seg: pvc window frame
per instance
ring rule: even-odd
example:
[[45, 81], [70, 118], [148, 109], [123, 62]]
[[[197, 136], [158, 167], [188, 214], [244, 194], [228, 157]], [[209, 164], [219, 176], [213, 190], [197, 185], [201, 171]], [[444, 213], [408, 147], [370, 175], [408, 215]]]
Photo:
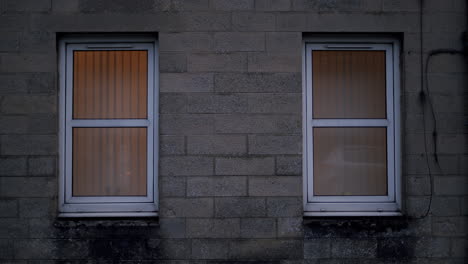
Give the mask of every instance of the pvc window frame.
[[[401, 215], [401, 196], [400, 113], [400, 77], [399, 73], [400, 69], [399, 57], [400, 49], [398, 40], [393, 38], [343, 37], [327, 38], [309, 38], [304, 40], [303, 59], [303, 139], [304, 150], [303, 161], [304, 216], [396, 216]], [[387, 195], [383, 196], [315, 196], [313, 192], [313, 127], [386, 127], [387, 131]], [[385, 50], [386, 62], [386, 91], [387, 117], [383, 119], [313, 119], [312, 112], [312, 82], [313, 78], [312, 69], [312, 53], [315, 50]]]
[[[61, 39], [59, 43], [59, 155], [59, 217], [153, 217], [158, 215], [158, 133], [159, 129], [158, 106], [158, 71], [158, 47], [156, 37], [143, 35], [139, 36], [131, 35], [91, 36], [73, 35]], [[148, 60], [148, 98], [147, 119], [72, 119], [73, 99], [73, 52], [77, 50], [148, 50]], [[72, 191], [72, 130], [76, 127], [147, 127], [147, 196], [73, 196]]]

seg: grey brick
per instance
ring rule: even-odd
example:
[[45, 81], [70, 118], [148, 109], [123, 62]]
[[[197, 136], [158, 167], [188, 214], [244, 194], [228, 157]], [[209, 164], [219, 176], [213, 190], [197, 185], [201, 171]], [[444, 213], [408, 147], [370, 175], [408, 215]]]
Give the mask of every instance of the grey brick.
[[429, 176], [408, 176], [407, 178], [406, 191], [409, 195], [429, 195], [431, 192], [430, 181]]
[[186, 236], [186, 220], [183, 218], [161, 218], [159, 220], [161, 236], [163, 238], [185, 238]]
[[19, 216], [22, 218], [35, 218], [46, 217], [51, 214], [52, 209], [52, 205], [49, 198], [29, 198], [25, 199], [19, 199]]
[[461, 204], [461, 214], [466, 216], [467, 214], [468, 216], [468, 196], [464, 196], [462, 199]]
[[186, 72], [187, 70], [187, 58], [185, 54], [183, 53], [177, 53], [171, 52], [173, 53], [164, 52], [166, 53], [160, 53], [159, 56], [159, 68], [161, 73], [182, 72]]
[[32, 176], [53, 175], [56, 173], [56, 157], [32, 157], [28, 159], [28, 175]]
[[276, 237], [276, 220], [272, 218], [241, 218], [241, 238], [272, 238]]
[[187, 66], [189, 72], [241, 72], [247, 70], [247, 57], [245, 53], [241, 53], [221, 53], [217, 54], [211, 53], [192, 53], [188, 56], [187, 60], [188, 68]]
[[256, 0], [255, 3], [255, 8], [256, 10], [265, 11], [290, 11], [291, 9], [291, 1], [289, 0]]
[[448, 257], [450, 254], [450, 238], [428, 238], [424, 237], [417, 240], [414, 253], [416, 257]]
[[249, 112], [256, 113], [301, 113], [302, 109], [302, 99], [301, 94], [297, 93], [298, 94], [249, 94], [248, 96]]
[[302, 34], [298, 32], [267, 32], [266, 35], [266, 50], [269, 52], [289, 52], [293, 54], [300, 53], [302, 45]]
[[0, 197], [51, 197], [55, 196], [57, 191], [55, 179], [46, 177], [35, 177], [31, 178], [21, 177], [0, 177]]
[[213, 158], [205, 157], [177, 156], [179, 157], [164, 157], [160, 158], [160, 175], [165, 176], [173, 176], [202, 175], [213, 175]]
[[328, 258], [332, 257], [331, 256], [331, 252], [332, 244], [330, 240], [328, 239], [309, 239], [304, 242], [304, 258], [307, 259]]
[[3, 134], [53, 134], [57, 132], [57, 119], [55, 114], [34, 114], [25, 116], [12, 115], [0, 117], [0, 133]]
[[295, 92], [300, 93], [302, 88], [301, 83], [301, 75], [293, 73], [223, 73], [215, 75], [215, 87], [216, 91], [221, 92], [283, 92], [281, 93], [290, 92]]
[[215, 12], [193, 12], [183, 16], [183, 21], [184, 29], [188, 31], [229, 31], [232, 27], [231, 20], [231, 16], [226, 14], [225, 12], [219, 12], [213, 13]]
[[266, 259], [272, 260], [283, 259], [301, 259], [303, 256], [303, 244], [302, 240], [284, 239], [247, 239], [243, 240], [235, 240], [231, 241], [230, 246], [231, 251], [230, 258], [235, 259], [265, 260]]
[[186, 113], [187, 111], [187, 95], [184, 93], [160, 93], [159, 98], [159, 108], [160, 113], [164, 114], [167, 113]]
[[276, 157], [276, 174], [279, 175], [302, 175], [302, 157], [300, 156], [278, 156], [280, 157]]
[[221, 52], [244, 51], [265, 51], [265, 34], [257, 32], [220, 32], [214, 34], [214, 50]]
[[[289, 238], [303, 238], [303, 218], [301, 217], [298, 217], [294, 218], [278, 218], [278, 224], [277, 222], [278, 228], [278, 237]], [[307, 252], [306, 250], [303, 251]]]
[[51, 6], [51, 0], [32, 0], [34, 1], [28, 0], [4, 0], [3, 3], [3, 11], [6, 12], [46, 12], [50, 10]]
[[439, 197], [435, 196], [437, 197], [433, 197], [433, 199], [431, 207], [431, 212], [433, 215], [440, 216], [455, 216], [460, 215], [461, 211], [460, 206], [460, 199], [457, 197]]
[[31, 73], [29, 72], [48, 73], [56, 71], [56, 58], [55, 54], [48, 54], [40, 53], [42, 54], [24, 53], [2, 53], [0, 56], [0, 72], [7, 73], [14, 73], [18, 72]]
[[52, 240], [40, 239], [23, 239], [21, 240], [17, 240], [14, 245], [15, 251], [15, 257], [18, 259], [47, 259], [54, 258], [54, 252], [56, 248]]
[[341, 1], [336, 1], [320, 0], [316, 1], [298, 0], [293, 0], [294, 10], [301, 11], [317, 11], [321, 12], [332, 11], [365, 11], [369, 12], [374, 11], [381, 11], [382, 7], [381, 1], [370, 0], [370, 1], [357, 0]]
[[267, 217], [297, 217], [302, 216], [303, 210], [302, 202], [303, 204], [302, 198], [296, 197], [272, 197], [267, 199]]
[[218, 219], [216, 218], [206, 219], [187, 219], [187, 236], [193, 238], [236, 238], [240, 237], [240, 219], [236, 218], [224, 218]]
[[261, 53], [253, 52], [249, 53], [248, 60], [248, 71], [251, 72], [301, 72], [302, 68], [302, 63], [301, 56], [297, 53], [293, 54], [289, 53]]
[[433, 235], [438, 236], [442, 236], [446, 237], [450, 236], [455, 237], [466, 236], [468, 233], [468, 217], [453, 216], [455, 217], [433, 217], [432, 220]]
[[[9, 218], [1, 218], [0, 221], [0, 239], [4, 238], [8, 239], [19, 238], [25, 238], [30, 237], [29, 231], [28, 230], [29, 228], [27, 219]], [[17, 212], [17, 209], [15, 209], [15, 212]]]
[[187, 148], [188, 154], [212, 154], [233, 155], [237, 155], [246, 154], [247, 150], [246, 137], [242, 135], [200, 135], [196, 136], [189, 136], [187, 140]]
[[133, 2], [129, 2], [124, 0], [80, 0], [79, 4], [79, 8], [80, 12], [85, 13], [103, 13], [107, 12], [126, 13], [144, 13], [153, 11], [154, 5], [155, 4], [153, 0], [138, 0]]
[[275, 18], [274, 14], [266, 13], [236, 12], [232, 14], [232, 26], [235, 31], [273, 31], [275, 27]]
[[209, 10], [209, 8], [210, 0], [188, 0], [190, 1], [184, 0], [172, 0], [171, 7], [172, 10], [181, 11], [186, 11], [205, 10]]
[[159, 141], [161, 155], [177, 155], [184, 154], [185, 152], [185, 137], [183, 136], [161, 136], [159, 137], [160, 143]]
[[301, 131], [301, 116], [297, 115], [265, 115], [257, 114], [243, 115], [239, 114], [237, 115], [234, 114], [230, 115], [217, 115], [215, 121], [215, 131], [218, 133], [274, 133], [295, 134], [299, 134]]
[[22, 96], [11, 96], [6, 96], [2, 102], [0, 108], [3, 113], [12, 114], [21, 114], [44, 113], [56, 113], [56, 96], [39, 96], [34, 95]]
[[434, 177], [434, 188], [435, 194], [440, 195], [467, 195], [468, 193], [468, 178], [466, 177], [460, 177], [449, 176], [445, 177]]
[[27, 93], [38, 94], [40, 93], [45, 94], [51, 94], [55, 92], [55, 85], [54, 74], [50, 73], [11, 73], [7, 74], [0, 74], [0, 95], [19, 94], [23, 94]]
[[441, 153], [453, 154], [466, 153], [467, 149], [468, 142], [466, 134], [441, 134], [443, 135], [439, 135], [437, 144], [438, 146], [438, 152]]
[[249, 178], [249, 185], [248, 187], [250, 196], [300, 196], [302, 193], [302, 177], [280, 177], [276, 176], [268, 177], [263, 177], [253, 176]]
[[42, 31], [31, 31], [33, 32], [22, 33], [20, 40], [20, 44], [19, 48], [21, 51], [33, 53], [40, 53], [44, 52], [45, 53], [50, 52], [56, 49], [56, 40], [55, 36], [52, 32]]
[[429, 208], [430, 202], [430, 198], [427, 196], [409, 196], [407, 197], [406, 198], [406, 212], [409, 216], [414, 217], [420, 217], [424, 216]]
[[161, 200], [161, 207], [160, 212], [162, 217], [213, 217], [213, 199], [209, 198], [166, 198]]
[[215, 173], [218, 175], [272, 175], [274, 172], [274, 159], [270, 157], [260, 158], [216, 158], [216, 169]]
[[259, 135], [253, 135], [248, 137], [249, 150], [249, 154], [302, 154], [302, 136], [281, 136]]
[[454, 257], [462, 258], [466, 258], [468, 254], [468, 239], [464, 238], [453, 238], [452, 241], [451, 256]]
[[77, 12], [79, 9], [79, 1], [81, 0], [52, 0], [52, 11], [55, 12], [62, 12], [67, 13]]
[[307, 31], [308, 29], [308, 24], [307, 15], [309, 14], [301, 13], [280, 13], [276, 14], [276, 30], [279, 31]]
[[206, 115], [174, 114], [165, 114], [160, 116], [160, 133], [163, 135], [181, 135], [206, 134], [212, 134], [214, 131], [214, 117]]
[[[165, 260], [178, 259], [187, 259], [190, 257], [190, 253], [191, 245], [190, 240], [182, 239], [149, 239], [147, 244], [148, 252], [152, 253], [150, 255], [151, 259], [161, 259]], [[142, 257], [138, 255], [138, 252], [134, 252], [137, 254], [136, 258]], [[158, 261], [158, 263], [166, 263], [166, 261]], [[168, 263], [172, 263], [169, 260]], [[182, 262], [183, 264], [186, 262]]]
[[[0, 218], [18, 217], [18, 204], [17, 200], [13, 199], [0, 199]], [[2, 237], [1, 235], [0, 238]]]
[[196, 73], [198, 74], [190, 73], [161, 73], [160, 76], [160, 91], [163, 92], [209, 92], [213, 91], [214, 87], [214, 74], [210, 73]]
[[197, 259], [227, 259], [229, 250], [228, 240], [212, 239], [192, 239], [192, 258]]
[[261, 217], [266, 215], [266, 205], [264, 198], [236, 197], [238, 198], [224, 197], [222, 198], [215, 198], [215, 217]]
[[2, 250], [0, 252], [0, 260], [11, 259], [15, 258], [14, 257], [14, 250], [13, 245], [14, 245], [11, 241], [4, 239], [0, 239], [0, 248], [2, 248]]
[[29, 21], [25, 19], [23, 14], [2, 14], [2, 16], [0, 16], [0, 30], [1, 32], [10, 31], [22, 31], [28, 28]]
[[338, 258], [375, 258], [376, 256], [377, 244], [375, 240], [371, 239], [366, 240], [346, 239], [342, 239], [333, 242], [331, 246], [331, 256]]
[[234, 176], [221, 177], [215, 176], [217, 177], [191, 177], [187, 179], [187, 196], [243, 196], [247, 195], [247, 181], [246, 177]]
[[172, 33], [173, 32], [164, 33], [164, 32], [159, 34], [159, 44], [161, 52], [172, 51], [186, 51], [190, 52], [209, 51], [213, 50], [214, 42], [212, 33], [198, 32], [188, 32]]
[[160, 180], [160, 193], [161, 197], [184, 197], [186, 194], [186, 179], [187, 178], [178, 176], [176, 177], [160, 177], [159, 182]]
[[215, 10], [232, 11], [241, 11], [252, 10], [254, 7], [254, 0], [211, 0], [211, 4], [212, 6]]
[[19, 46], [20, 33], [18, 32], [13, 32], [15, 31], [9, 32], [8, 31], [2, 33], [2, 42], [0, 42], [0, 52], [13, 52], [18, 50]]
[[57, 150], [57, 143], [56, 136], [48, 135], [32, 135], [28, 136], [20, 135], [4, 135], [0, 137], [0, 145], [1, 149], [0, 153], [3, 155], [51, 155], [56, 154]]
[[238, 113], [247, 112], [248, 107], [248, 103], [247, 98], [241, 95], [235, 94], [194, 94], [188, 97], [188, 104], [187, 108], [189, 113]]
[[3, 176], [12, 176], [25, 175], [26, 173], [26, 159], [24, 158], [16, 158], [13, 157], [9, 158], [0, 158], [0, 175]]

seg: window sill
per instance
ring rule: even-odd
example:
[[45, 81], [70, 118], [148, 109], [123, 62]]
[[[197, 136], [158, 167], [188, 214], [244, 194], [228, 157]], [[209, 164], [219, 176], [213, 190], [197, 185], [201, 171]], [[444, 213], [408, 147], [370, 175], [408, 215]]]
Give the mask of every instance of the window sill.
[[400, 212], [304, 212], [304, 217], [352, 217], [373, 216], [386, 216], [384, 217], [393, 216], [400, 216], [404, 215]]
[[94, 213], [72, 213], [66, 212], [68, 213], [60, 213], [58, 214], [58, 218], [151, 218], [158, 217], [158, 213], [156, 212], [116, 212]]

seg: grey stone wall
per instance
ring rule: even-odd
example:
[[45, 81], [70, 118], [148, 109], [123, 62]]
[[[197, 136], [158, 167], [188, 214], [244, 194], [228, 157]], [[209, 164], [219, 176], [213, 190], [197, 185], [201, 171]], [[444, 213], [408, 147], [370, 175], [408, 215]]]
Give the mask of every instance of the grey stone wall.
[[[0, 263], [109, 263], [113, 262], [216, 263], [334, 264], [339, 263], [465, 263], [467, 259], [468, 232], [467, 67], [465, 58], [459, 55], [442, 54], [432, 58], [427, 77], [437, 121], [438, 164], [435, 160], [432, 132], [433, 121], [427, 104], [421, 102], [419, 92], [421, 87], [419, 1], [370, 0], [121, 0], [0, 0]], [[82, 32], [146, 32], [158, 34], [160, 49], [160, 216], [158, 220], [119, 219], [70, 220], [57, 218], [57, 40], [61, 33], [78, 33]], [[403, 168], [405, 216], [397, 218], [344, 218], [322, 219], [302, 217], [302, 33], [334, 33], [397, 33], [403, 42], [401, 51]], [[424, 60], [433, 49], [449, 48], [463, 50], [462, 32], [467, 30], [466, 0], [424, 0]], [[426, 151], [433, 180], [431, 185], [426, 157]], [[430, 215], [422, 217], [429, 205], [432, 194]], [[428, 148], [424, 147], [424, 131], [426, 131]], [[426, 119], [426, 130], [423, 123], [423, 108]]]

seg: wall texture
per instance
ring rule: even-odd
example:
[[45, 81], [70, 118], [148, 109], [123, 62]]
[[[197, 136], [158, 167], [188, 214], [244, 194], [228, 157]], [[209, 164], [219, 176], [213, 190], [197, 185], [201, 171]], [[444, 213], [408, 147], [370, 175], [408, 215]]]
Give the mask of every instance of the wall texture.
[[[273, 263], [277, 264], [316, 263], [467, 263], [468, 210], [467, 63], [462, 55], [443, 54], [432, 57], [427, 76], [438, 126], [437, 148], [439, 164], [435, 163], [432, 130], [433, 121], [428, 105], [420, 100], [421, 77], [420, 58], [420, 4], [416, 0], [135, 0], [0, 0], [0, 263], [107, 263], [127, 260], [136, 263], [156, 260], [160, 263]], [[160, 216], [158, 220], [57, 219], [57, 99], [57, 40], [62, 32], [149, 32], [158, 34], [160, 49]], [[402, 39], [401, 68], [403, 171], [405, 216], [397, 218], [344, 218], [322, 219], [302, 217], [302, 33], [330, 33], [334, 32], [373, 33], [395, 33]], [[448, 48], [463, 50], [462, 32], [467, 30], [466, 0], [425, 0], [423, 12], [424, 58], [434, 49]], [[433, 181], [431, 185], [426, 158], [427, 152]], [[432, 194], [430, 215], [422, 217], [429, 205]], [[427, 134], [427, 151], [424, 146], [424, 130]], [[423, 129], [423, 112], [427, 129]]]

